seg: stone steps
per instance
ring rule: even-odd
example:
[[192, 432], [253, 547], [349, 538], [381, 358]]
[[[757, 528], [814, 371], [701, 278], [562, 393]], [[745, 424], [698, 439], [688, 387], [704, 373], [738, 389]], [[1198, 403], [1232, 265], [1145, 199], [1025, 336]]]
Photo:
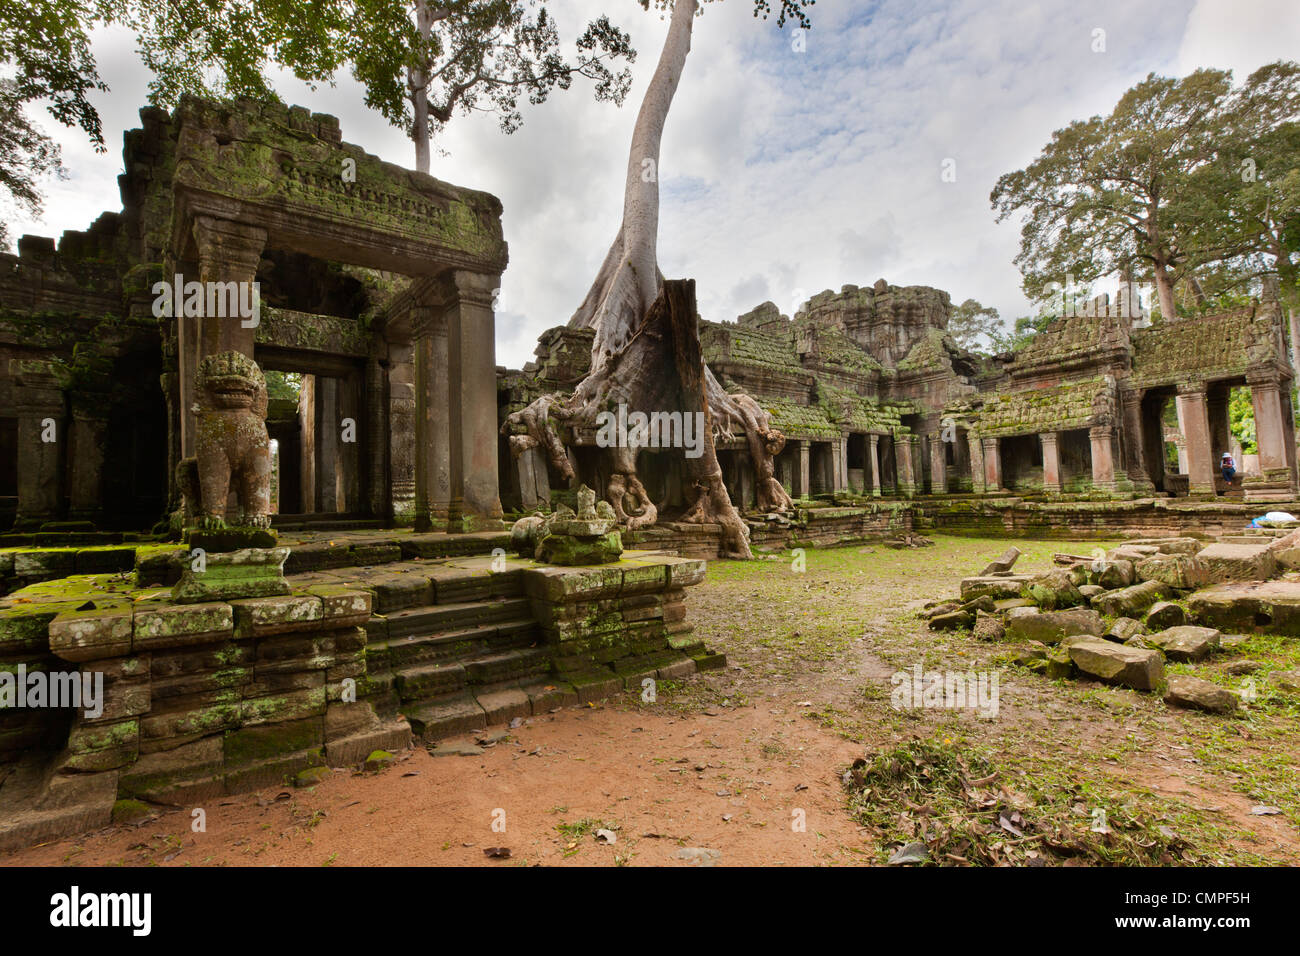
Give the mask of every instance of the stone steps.
[[493, 598], [483, 602], [462, 602], [414, 607], [390, 613], [373, 615], [367, 625], [368, 632], [384, 634], [388, 640], [412, 635], [431, 634], [476, 628], [532, 618], [528, 600], [521, 598]]

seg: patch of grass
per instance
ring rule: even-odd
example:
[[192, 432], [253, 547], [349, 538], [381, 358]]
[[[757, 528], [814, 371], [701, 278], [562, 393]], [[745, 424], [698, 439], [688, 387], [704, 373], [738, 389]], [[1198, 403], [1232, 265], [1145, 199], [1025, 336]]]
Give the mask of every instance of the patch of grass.
[[930, 865], [1062, 865], [1165, 865], [1198, 862], [1187, 843], [1155, 814], [1132, 798], [1126, 799], [1069, 777], [1048, 780], [1008, 779], [986, 749], [952, 744], [935, 739], [911, 741], [856, 762], [844, 775], [851, 811], [859, 822], [880, 832], [887, 843], [881, 851], [882, 862], [890, 857], [890, 846], [923, 843]]
[[619, 824], [592, 818], [584, 818], [575, 822], [563, 822], [556, 825], [555, 829], [570, 842], [578, 840], [585, 836], [592, 834], [599, 829], [607, 829], [616, 832], [619, 828]]

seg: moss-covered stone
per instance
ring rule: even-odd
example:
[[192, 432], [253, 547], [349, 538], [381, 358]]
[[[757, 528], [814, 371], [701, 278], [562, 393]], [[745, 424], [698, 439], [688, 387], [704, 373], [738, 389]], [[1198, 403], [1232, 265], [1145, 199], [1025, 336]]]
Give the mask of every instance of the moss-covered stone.
[[158, 814], [152, 807], [141, 801], [133, 799], [119, 799], [113, 803], [111, 820], [114, 824], [123, 825], [130, 825], [146, 822], [155, 818]]
[[364, 762], [364, 769], [369, 772], [376, 772], [386, 769], [394, 763], [396, 757], [391, 753], [384, 750], [376, 750], [371, 752]]

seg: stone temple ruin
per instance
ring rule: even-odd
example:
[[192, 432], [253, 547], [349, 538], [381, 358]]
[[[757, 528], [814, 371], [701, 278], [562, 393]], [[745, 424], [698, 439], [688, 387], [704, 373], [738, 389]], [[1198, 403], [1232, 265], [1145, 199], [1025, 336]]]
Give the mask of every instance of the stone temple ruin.
[[[564, 434], [574, 481], [527, 442], [512, 442], [512, 415], [544, 394], [569, 390], [590, 368], [593, 332], [561, 325], [541, 335], [536, 360], [520, 371], [495, 366], [493, 298], [508, 260], [497, 199], [386, 163], [343, 141], [337, 119], [298, 108], [185, 100], [173, 115], [147, 108], [125, 141], [121, 209], [55, 241], [24, 235], [15, 255], [0, 255], [0, 705], [0, 847], [103, 824], [124, 798], [183, 805], [408, 745], [413, 735], [429, 741], [725, 664], [692, 634], [683, 597], [721, 550], [719, 526], [687, 522], [680, 448], [642, 449], [640, 473], [659, 519], [641, 528], [616, 527], [615, 510], [586, 490], [607, 488], [608, 458], [593, 432]], [[779, 433], [773, 474], [796, 501], [792, 512], [762, 514], [745, 434], [712, 436], [726, 485], [756, 551], [911, 535], [928, 528], [1042, 535], [1220, 532], [1297, 493], [1291, 369], [1276, 301], [1185, 322], [1133, 320], [1131, 289], [1055, 323], [1015, 355], [989, 359], [961, 350], [947, 333], [951, 300], [939, 289], [880, 283], [816, 295], [790, 319], [768, 302], [733, 322], [698, 321], [698, 347], [720, 384], [755, 398]], [[1257, 424], [1258, 464], [1238, 487], [1222, 484], [1215, 461], [1229, 447], [1228, 396], [1248, 386]], [[15, 706], [15, 696], [94, 686], [102, 706]]]
[[[1261, 512], [1259, 502], [1295, 500], [1297, 487], [1291, 367], [1281, 309], [1275, 299], [1218, 315], [1152, 324], [1141, 316], [1132, 285], [1122, 288], [1113, 306], [1105, 295], [1055, 323], [1011, 356], [989, 358], [964, 351], [947, 333], [951, 299], [937, 288], [889, 286], [883, 279], [867, 290], [852, 286], [812, 297], [791, 320], [769, 301], [731, 323], [699, 321], [704, 358], [726, 388], [755, 395], [787, 440], [775, 463], [776, 475], [794, 497], [836, 507], [801, 508], [792, 522], [751, 522], [755, 543], [780, 544], [795, 540], [827, 541], [927, 527], [1075, 534], [1105, 525], [1164, 530], [1227, 528]], [[540, 394], [572, 386], [589, 366], [591, 332], [561, 327], [542, 334], [535, 363], [501, 378], [504, 412], [518, 410]], [[642, 469], [662, 520], [631, 537], [711, 555], [709, 533], [671, 520], [684, 504], [673, 456], [661, 455], [663, 466]], [[1234, 387], [1248, 387], [1257, 425], [1258, 467], [1232, 488], [1219, 477], [1218, 458], [1231, 449], [1228, 397]], [[501, 484], [509, 506], [532, 509], [556, 488], [558, 479], [537, 450], [529, 450]], [[745, 436], [715, 436], [732, 501], [749, 510], [757, 503]], [[602, 464], [592, 435], [574, 435], [580, 475], [599, 488]]]
[[[188, 805], [215, 795], [270, 785], [323, 766], [353, 766], [382, 751], [592, 700], [725, 663], [691, 635], [683, 589], [703, 579], [704, 561], [651, 550], [628, 550], [597, 510], [548, 525], [545, 556], [514, 554], [498, 491], [498, 412], [492, 301], [508, 259], [497, 199], [382, 162], [342, 139], [337, 120], [297, 108], [185, 101], [173, 116], [151, 108], [125, 140], [122, 209], [59, 241], [23, 236], [17, 255], [0, 258], [0, 528], [0, 846], [20, 845], [106, 823], [122, 799]], [[600, 531], [601, 561], [585, 564], [584, 534]]]

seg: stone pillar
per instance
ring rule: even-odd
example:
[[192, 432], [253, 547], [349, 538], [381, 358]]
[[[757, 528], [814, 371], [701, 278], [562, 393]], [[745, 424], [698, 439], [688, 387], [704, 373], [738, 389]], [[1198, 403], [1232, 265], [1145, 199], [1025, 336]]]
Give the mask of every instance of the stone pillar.
[[540, 449], [535, 447], [524, 450], [516, 460], [523, 509], [530, 510], [549, 503], [549, 477], [547, 463]]
[[1116, 479], [1113, 452], [1113, 429], [1107, 425], [1101, 425], [1090, 428], [1089, 435], [1091, 446], [1091, 468], [1093, 487], [1100, 489], [1110, 491], [1116, 488]]
[[14, 529], [36, 528], [44, 522], [58, 519], [62, 508], [63, 466], [68, 441], [64, 397], [60, 383], [47, 363], [10, 361], [10, 373], [13, 378], [13, 401], [18, 420], [17, 449], [18, 500]]
[[341, 422], [350, 422], [345, 431], [341, 431], [340, 448], [340, 489], [341, 511], [351, 514], [361, 513], [363, 507], [361, 497], [362, 486], [360, 453], [365, 433], [365, 423], [361, 419], [361, 400], [362, 380], [361, 375], [354, 371], [339, 381], [338, 409]]
[[797, 491], [795, 497], [807, 498], [811, 496], [810, 443], [807, 439], [797, 441], [798, 449]]
[[[216, 352], [231, 350], [253, 357], [256, 328], [252, 320], [238, 316], [205, 316], [201, 318], [176, 316], [182, 396], [182, 456], [194, 456], [196, 419], [192, 410], [194, 374], [203, 358]], [[264, 229], [206, 216], [197, 216], [191, 228], [199, 256], [197, 277], [180, 272], [183, 281], [253, 283], [268, 234]], [[166, 280], [174, 283], [176, 275], [167, 275]], [[236, 302], [241, 301], [236, 287]]]
[[832, 442], [832, 490], [838, 492], [848, 490], [847, 441], [847, 436], [841, 436], [840, 438]]
[[315, 424], [316, 452], [315, 476], [316, 491], [315, 510], [319, 513], [339, 513], [339, 458], [341, 426], [338, 401], [338, 378], [316, 376]]
[[1058, 432], [1040, 433], [1043, 463], [1043, 488], [1045, 493], [1059, 495], [1062, 490], [1058, 443]]
[[417, 305], [414, 323], [417, 330], [415, 345], [415, 377], [414, 390], [416, 395], [414, 450], [416, 515], [415, 526], [418, 532], [446, 528], [452, 499], [447, 315], [444, 308]]
[[102, 517], [104, 503], [102, 489], [102, 477], [108, 427], [109, 397], [99, 393], [74, 395], [71, 404], [72, 416], [69, 439], [69, 519], [97, 521]]
[[388, 431], [386, 392], [386, 373], [377, 356], [371, 355], [366, 363], [365, 390], [368, 427], [366, 434], [366, 449], [368, 500], [368, 512], [371, 517], [383, 519], [389, 515], [388, 492], [386, 480]]
[[930, 493], [934, 495], [947, 494], [946, 450], [940, 432], [935, 432], [928, 437], [930, 461]]
[[498, 526], [503, 513], [498, 490], [498, 434], [493, 302], [493, 290], [499, 287], [499, 277], [456, 270], [443, 275], [440, 285], [446, 304], [448, 345], [449, 427], [451, 494], [449, 529], [464, 530]]
[[985, 493], [994, 493], [1002, 490], [1002, 472], [1001, 468], [999, 439], [995, 437], [982, 437]]
[[917, 486], [915, 449], [918, 439], [916, 435], [908, 434], [895, 436], [895, 454], [898, 482], [898, 493], [905, 498], [913, 498], [917, 491]]
[[733, 503], [739, 511], [744, 512], [752, 510], [756, 505], [756, 491], [752, 464], [748, 455], [742, 451], [735, 455], [735, 477]]
[[1144, 431], [1142, 423], [1142, 390], [1129, 388], [1121, 391], [1121, 398], [1123, 421], [1122, 425], [1124, 454], [1124, 466], [1136, 494], [1145, 496], [1154, 495], [1156, 491], [1146, 460]]
[[1285, 425], [1281, 387], [1276, 377], [1265, 379], [1248, 378], [1251, 392], [1256, 424], [1256, 435], [1262, 481], [1269, 484], [1283, 484], [1294, 492], [1289, 458], [1287, 451], [1287, 432]]
[[1190, 495], [1211, 497], [1215, 496], [1215, 470], [1207, 408], [1205, 382], [1178, 385], [1177, 397], [1180, 425], [1183, 433], [1186, 452]]
[[1210, 431], [1210, 448], [1217, 467], [1217, 462], [1222, 454], [1230, 451], [1231, 434], [1228, 409], [1230, 389], [1225, 385], [1217, 384], [1206, 387], [1206, 405]]
[[394, 343], [389, 346], [390, 367], [389, 372], [389, 467], [390, 503], [392, 519], [398, 525], [409, 525], [415, 521], [415, 446], [416, 404], [414, 360], [413, 347], [409, 344]]
[[983, 494], [985, 490], [985, 482], [984, 459], [982, 445], [979, 438], [973, 430], [967, 430], [966, 435], [971, 466], [972, 490], [975, 494]]
[[881, 497], [882, 492], [881, 473], [879, 455], [879, 434], [867, 434], [869, 446], [869, 467], [872, 497]]
[[160, 375], [160, 384], [167, 410], [168, 434], [167, 480], [168, 492], [167, 512], [172, 513], [181, 507], [180, 491], [175, 478], [177, 465], [180, 459], [182, 414], [179, 390], [179, 375], [173, 370]]
[[[193, 233], [199, 253], [200, 282], [251, 283], [255, 281], [257, 268], [267, 241], [267, 231], [261, 228], [206, 216], [197, 216], [194, 222]], [[201, 325], [202, 346], [200, 359], [216, 352], [238, 351], [252, 358], [256, 327], [252, 318], [228, 315], [204, 315]], [[235, 301], [251, 300], [249, 293]]]
[[304, 513], [315, 513], [317, 497], [316, 488], [316, 469], [317, 465], [316, 446], [317, 423], [316, 418], [316, 375], [303, 375], [298, 407], [300, 431], [300, 494], [301, 506]]

